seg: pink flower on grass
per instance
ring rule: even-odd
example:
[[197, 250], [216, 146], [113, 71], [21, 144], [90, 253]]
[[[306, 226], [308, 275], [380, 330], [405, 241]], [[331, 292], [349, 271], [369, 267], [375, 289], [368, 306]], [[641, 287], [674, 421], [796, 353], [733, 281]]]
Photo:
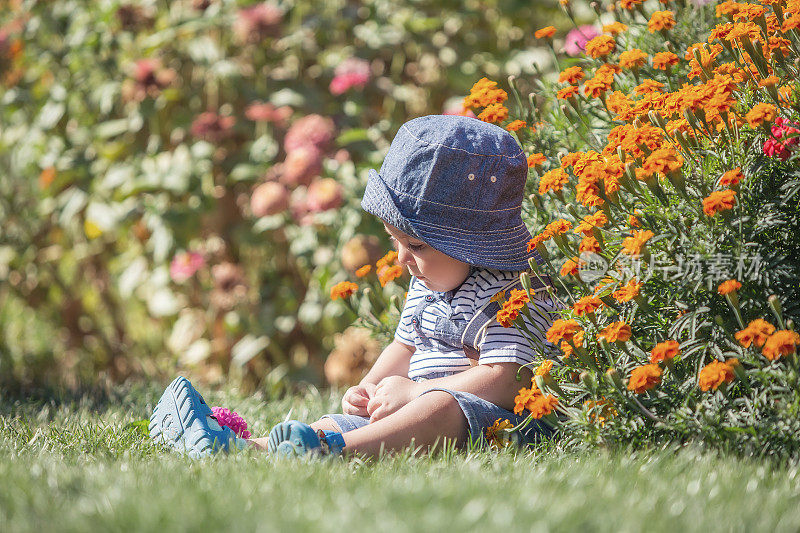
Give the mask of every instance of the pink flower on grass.
[[766, 140], [763, 145], [763, 150], [764, 154], [770, 157], [777, 157], [784, 161], [788, 160], [791, 154], [791, 148], [797, 145], [800, 140], [800, 129], [797, 128], [798, 125], [787, 120], [781, 117], [777, 117], [771, 129], [772, 137]]
[[586, 43], [600, 34], [594, 26], [590, 25], [584, 25], [577, 28], [573, 29], [566, 35], [564, 43], [564, 50], [568, 55], [573, 56], [581, 55], [584, 51]]
[[189, 279], [201, 268], [205, 265], [205, 260], [203, 256], [196, 252], [183, 252], [174, 256], [170, 266], [170, 275], [173, 281], [177, 283], [182, 283]]
[[341, 207], [343, 199], [343, 186], [333, 178], [323, 178], [312, 182], [308, 187], [306, 201], [306, 207], [310, 213], [321, 212]]
[[250, 438], [251, 434], [247, 429], [247, 423], [239, 414], [224, 407], [215, 406], [211, 408], [212, 412], [220, 426], [225, 427], [229, 427], [238, 437], [247, 439]]
[[361, 89], [367, 84], [371, 77], [370, 65], [368, 61], [358, 58], [353, 57], [346, 60], [341, 63], [335, 68], [334, 75], [329, 87], [330, 92], [334, 95], [340, 95], [354, 87]]

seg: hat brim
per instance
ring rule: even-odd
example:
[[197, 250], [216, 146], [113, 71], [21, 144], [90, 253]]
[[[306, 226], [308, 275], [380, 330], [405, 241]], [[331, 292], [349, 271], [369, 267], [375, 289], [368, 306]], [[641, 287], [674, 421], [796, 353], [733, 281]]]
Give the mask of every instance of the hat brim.
[[424, 221], [404, 216], [398, 205], [397, 199], [376, 170], [370, 168], [368, 181], [361, 204], [363, 209], [411, 236], [422, 240], [435, 249], [462, 262], [477, 266], [502, 270], [520, 271], [529, 269], [529, 258], [536, 258], [539, 262], [536, 252], [527, 252], [527, 244], [532, 236], [520, 217], [519, 225], [511, 228], [503, 228], [489, 232], [470, 232], [428, 223]]

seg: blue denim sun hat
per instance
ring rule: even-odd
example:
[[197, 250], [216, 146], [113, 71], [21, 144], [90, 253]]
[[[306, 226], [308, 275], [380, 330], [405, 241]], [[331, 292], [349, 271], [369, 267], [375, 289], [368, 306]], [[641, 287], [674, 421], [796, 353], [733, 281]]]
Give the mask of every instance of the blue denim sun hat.
[[539, 261], [538, 253], [527, 251], [527, 243], [532, 237], [521, 217], [521, 205], [528, 173], [526, 157], [516, 140], [503, 128], [472, 118], [454, 115], [432, 115], [413, 119], [402, 126], [393, 140], [379, 172], [371, 169], [361, 206], [364, 210], [451, 257], [472, 265], [503, 270], [529, 270], [528, 258], [534, 257]]

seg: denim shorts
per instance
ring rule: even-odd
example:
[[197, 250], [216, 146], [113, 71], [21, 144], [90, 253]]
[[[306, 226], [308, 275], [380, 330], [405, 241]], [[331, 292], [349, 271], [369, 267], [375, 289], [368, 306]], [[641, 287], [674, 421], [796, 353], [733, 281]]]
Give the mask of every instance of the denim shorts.
[[[487, 443], [484, 433], [484, 429], [493, 425], [496, 420], [506, 419], [516, 426], [527, 417], [512, 412], [470, 393], [442, 388], [433, 388], [423, 393], [434, 391], [442, 391], [451, 394], [458, 403], [465, 417], [469, 427], [469, 441], [484, 447]], [[553, 430], [543, 422], [533, 420], [519, 435], [518, 443], [522, 445], [531, 444], [553, 435]], [[369, 424], [369, 418], [356, 415], [338, 414], [326, 414], [321, 418], [329, 418], [338, 425], [343, 434]], [[428, 379], [450, 375], [449, 373], [427, 375]], [[415, 381], [421, 381], [426, 378], [423, 378]]]

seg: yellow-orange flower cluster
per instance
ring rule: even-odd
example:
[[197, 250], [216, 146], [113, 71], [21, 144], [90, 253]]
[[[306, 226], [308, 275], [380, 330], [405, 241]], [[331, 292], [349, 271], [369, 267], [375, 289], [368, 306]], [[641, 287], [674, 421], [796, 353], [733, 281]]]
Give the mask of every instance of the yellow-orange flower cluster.
[[726, 295], [735, 292], [743, 286], [738, 280], [732, 279], [722, 282], [718, 287], [718, 291], [720, 295]]
[[642, 284], [636, 278], [632, 278], [627, 284], [612, 293], [613, 298], [619, 302], [626, 302], [632, 300], [639, 294]]
[[576, 334], [582, 330], [577, 321], [570, 319], [556, 319], [549, 329], [546, 335], [547, 341], [555, 344], [562, 340], [571, 341]]
[[673, 12], [671, 11], [655, 11], [652, 15], [648, 23], [648, 29], [650, 33], [663, 30], [668, 30], [674, 27], [676, 23]]
[[775, 327], [768, 322], [762, 319], [755, 319], [749, 323], [745, 329], [735, 333], [734, 337], [743, 347], [748, 348], [754, 343], [758, 347], [763, 346], [766, 341], [775, 331]]
[[403, 267], [399, 265], [394, 265], [392, 266], [386, 266], [378, 269], [377, 273], [380, 284], [384, 286], [395, 279], [401, 276], [403, 272]]
[[372, 269], [372, 265], [368, 264], [366, 264], [361, 267], [355, 271], [355, 275], [360, 278], [362, 278], [366, 276]]
[[795, 346], [800, 344], [800, 334], [790, 330], [779, 330], [772, 334], [766, 341], [762, 349], [762, 353], [768, 360], [774, 360], [782, 356], [789, 355], [795, 352]]
[[654, 387], [660, 383], [663, 371], [658, 364], [648, 364], [634, 368], [631, 373], [627, 388], [637, 394], [640, 394]]
[[643, 247], [648, 240], [654, 236], [653, 232], [649, 230], [634, 230], [632, 236], [626, 237], [623, 241], [623, 252], [632, 256], [637, 256], [641, 255]]
[[746, 114], [745, 118], [750, 126], [754, 129], [764, 123], [770, 123], [774, 121], [777, 115], [777, 110], [774, 105], [767, 103], [758, 103]]
[[587, 42], [585, 46], [585, 51], [590, 57], [597, 58], [601, 58], [606, 56], [613, 52], [616, 48], [616, 43], [612, 36], [600, 35]]
[[711, 389], [715, 390], [724, 383], [729, 383], [733, 381], [734, 377], [734, 368], [739, 362], [736, 358], [725, 361], [727, 362], [714, 361], [704, 367], [700, 372], [698, 378], [698, 385], [701, 390], [706, 391]]
[[492, 426], [484, 427], [484, 435], [489, 446], [495, 448], [504, 448], [510, 445], [511, 442], [509, 434], [509, 430], [515, 426], [507, 419], [497, 419]]
[[333, 286], [331, 289], [330, 295], [332, 300], [335, 300], [340, 298], [344, 299], [348, 298], [357, 291], [358, 285], [355, 283], [347, 281], [342, 281]]
[[529, 303], [530, 299], [526, 291], [524, 290], [520, 290], [512, 289], [508, 298], [503, 304], [496, 314], [496, 319], [502, 326], [507, 328], [511, 327], [514, 320], [518, 317], [519, 311]]
[[619, 66], [624, 69], [638, 69], [645, 65], [647, 61], [648, 55], [639, 49], [631, 49], [621, 53], [619, 57]]
[[736, 191], [728, 189], [720, 191], [714, 191], [710, 193], [710, 195], [703, 200], [703, 211], [708, 216], [713, 216], [722, 211], [726, 211], [732, 209], [735, 203]]
[[651, 357], [650, 359], [651, 363], [656, 363], [670, 359], [672, 359], [680, 353], [679, 343], [674, 340], [667, 340], [656, 345], [651, 351]]
[[573, 309], [576, 315], [581, 316], [593, 313], [603, 305], [603, 302], [599, 299], [591, 295], [589, 296], [585, 296], [580, 299], [574, 304]]
[[549, 191], [557, 192], [562, 190], [563, 186], [569, 182], [569, 176], [562, 168], [556, 168], [545, 173], [540, 179], [538, 192], [541, 194], [545, 194]]
[[552, 38], [556, 32], [556, 28], [552, 26], [547, 26], [536, 31], [534, 35], [536, 39], [547, 38]]
[[609, 342], [624, 342], [630, 339], [632, 332], [630, 326], [623, 321], [618, 321], [612, 323], [608, 326], [600, 331], [597, 335], [598, 340], [604, 338]]
[[492, 104], [488, 106], [479, 114], [477, 118], [488, 123], [498, 123], [507, 119], [509, 111], [503, 104]]
[[519, 390], [519, 394], [515, 398], [514, 414], [520, 414], [527, 409], [533, 418], [538, 419], [551, 413], [558, 403], [557, 398], [550, 394], [546, 396], [534, 385], [531, 389], [523, 388]]
[[522, 128], [523, 128], [527, 125], [525, 121], [519, 120], [514, 120], [506, 126], [506, 130], [511, 131], [517, 131]]
[[497, 82], [492, 81], [484, 77], [473, 85], [468, 96], [465, 99], [463, 105], [465, 109], [476, 108], [484, 108], [494, 104], [501, 104], [507, 100], [508, 96], [505, 91], [497, 87]]

